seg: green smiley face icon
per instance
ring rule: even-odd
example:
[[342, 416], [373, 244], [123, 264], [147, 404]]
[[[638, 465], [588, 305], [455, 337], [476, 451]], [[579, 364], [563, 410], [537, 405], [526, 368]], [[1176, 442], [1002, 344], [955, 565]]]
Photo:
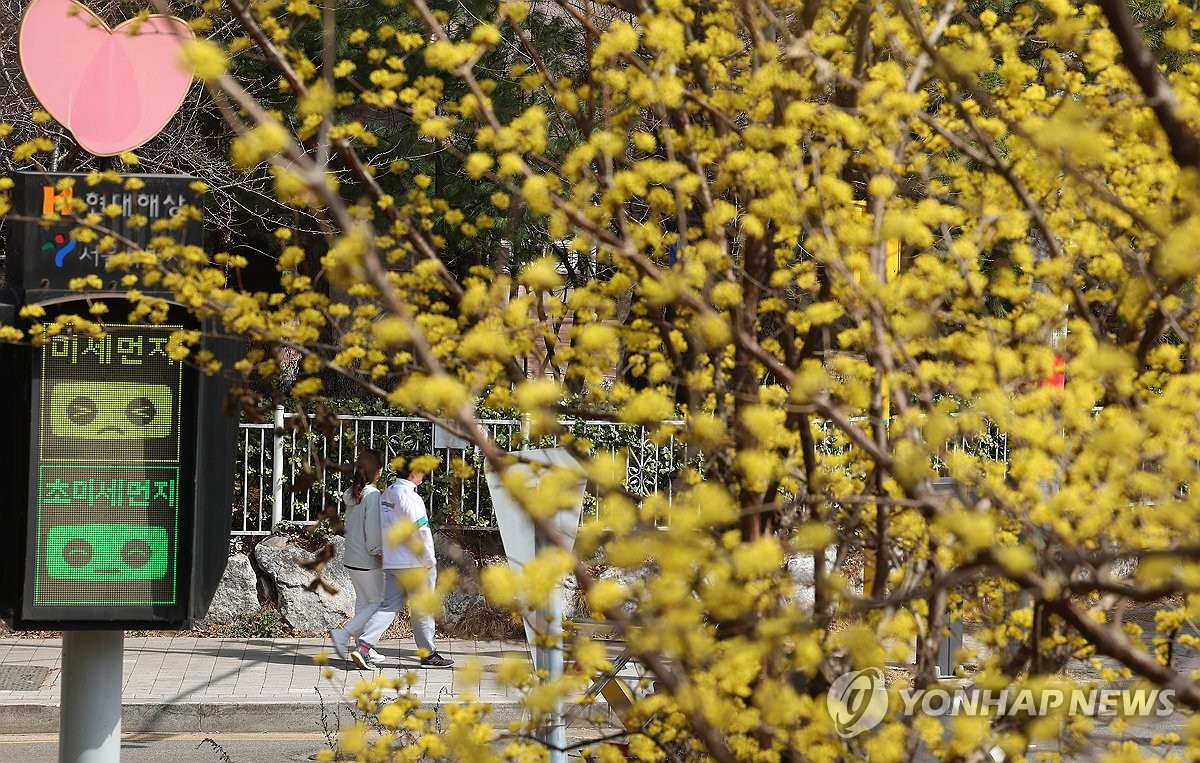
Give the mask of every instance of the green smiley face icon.
[[173, 420], [173, 397], [171, 389], [165, 385], [119, 382], [55, 383], [50, 392], [50, 417], [51, 433], [56, 436], [100, 440], [146, 439], [170, 436]]
[[169, 553], [167, 529], [161, 527], [119, 524], [58, 525], [50, 529], [46, 543], [47, 572], [50, 578], [98, 582], [160, 579], [167, 573]]

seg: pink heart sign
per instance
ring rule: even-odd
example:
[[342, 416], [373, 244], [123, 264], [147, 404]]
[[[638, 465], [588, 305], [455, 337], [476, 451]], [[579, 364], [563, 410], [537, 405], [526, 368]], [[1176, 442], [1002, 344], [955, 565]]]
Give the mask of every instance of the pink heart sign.
[[35, 97], [53, 118], [70, 131], [82, 148], [97, 156], [109, 156], [136, 149], [161, 132], [178, 110], [192, 82], [192, 74], [179, 65], [179, 48], [193, 35], [183, 19], [153, 14], [138, 27], [132, 19], [112, 29], [83, 4], [70, 0], [32, 0], [21, 23], [18, 42], [21, 67]]

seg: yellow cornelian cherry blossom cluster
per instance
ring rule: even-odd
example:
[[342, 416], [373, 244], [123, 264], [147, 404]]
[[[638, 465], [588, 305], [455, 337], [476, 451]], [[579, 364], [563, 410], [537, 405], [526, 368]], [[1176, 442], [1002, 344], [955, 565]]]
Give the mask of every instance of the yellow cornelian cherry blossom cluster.
[[[332, 371], [394, 407], [435, 419], [472, 440], [498, 470], [509, 460], [476, 423], [480, 406], [522, 417], [534, 442], [552, 436], [579, 457], [597, 507], [573, 548], [550, 548], [519, 572], [492, 567], [481, 580], [490, 602], [527, 615], [571, 572], [595, 615], [609, 619], [650, 676], [626, 718], [629, 757], [649, 761], [907, 761], [921, 744], [938, 758], [1020, 757], [1049, 737], [1070, 747], [1096, 726], [1090, 717], [931, 719], [890, 714], [871, 732], [843, 739], [824, 701], [830, 682], [844, 671], [901, 663], [887, 690], [925, 685], [949, 621], [967, 621], [982, 649], [966, 655], [980, 687], [1041, 686], [1073, 659], [1115, 658], [1101, 679], [1133, 678], [1176, 689], [1181, 706], [1200, 706], [1200, 685], [1165, 662], [1200, 609], [1200, 499], [1191, 487], [1200, 461], [1200, 382], [1196, 277], [1200, 270], [1200, 13], [1178, 0], [1160, 3], [1160, 37], [1147, 43], [1119, 3], [946, 3], [624, 0], [605, 5], [503, 0], [476, 19], [410, 0], [364, 21], [303, 1], [213, 0], [193, 23], [200, 32], [235, 24], [240, 36], [192, 42], [186, 59], [222, 104], [236, 132], [230, 164], [268, 179], [279, 201], [317, 214], [330, 231], [318, 264], [289, 228], [277, 230], [279, 289], [246, 292], [228, 274], [248, 265], [244, 257], [173, 246], [167, 236], [137, 250], [103, 234], [103, 214], [81, 219], [77, 234], [111, 251], [141, 320], [164, 320], [165, 303], [142, 292], [166, 287], [187, 308], [260, 347], [283, 346], [303, 357], [294, 395], [319, 398]], [[546, 750], [527, 734], [561, 701], [574, 702], [609, 661], [593, 641], [569, 638], [575, 668], [553, 682], [510, 660], [496, 674], [528, 703], [528, 721], [508, 727], [488, 723], [488, 707], [469, 701], [438, 715], [406, 699], [384, 701], [389, 684], [365, 682], [355, 700], [379, 725], [348, 728], [337, 754], [359, 760], [543, 761]], [[568, 431], [562, 417], [598, 417], [645, 429], [648, 440], [680, 456], [666, 488], [647, 496], [631, 488], [609, 449]], [[552, 247], [522, 259], [504, 245], [470, 268], [451, 270], [447, 244], [532, 225]], [[505, 483], [540, 523], [570, 499], [572, 475], [551, 469], [536, 490], [516, 479]], [[446, 170], [483, 188], [482, 205], [457, 204], [414, 162], [432, 150]], [[577, 37], [570, 61], [542, 57], [533, 22], [546, 13]], [[1135, 625], [1107, 625], [1116, 603], [1161, 607], [1148, 648]], [[238, 73], [249, 55], [273, 64], [273, 96], [255, 95]], [[269, 349], [251, 349], [233, 370], [247, 377], [277, 378], [282, 366]], [[1200, 756], [1200, 727], [1190, 721], [1160, 741], [1182, 760]], [[387, 119], [413, 124], [419, 147], [388, 145]], [[55, 149], [48, 137], [4, 148], [20, 163]], [[170, 351], [186, 358], [200, 337], [181, 331]], [[790, 568], [813, 569], [807, 606]], [[318, 54], [304, 42], [321, 23], [331, 36]], [[591, 753], [604, 763], [626, 754], [602, 744]], [[1116, 577], [1113, 566], [1137, 556], [1137, 572]], [[5, 325], [0, 340], [20, 341], [24, 329]], [[626, 574], [596, 577], [596, 559]], [[102, 331], [96, 313], [75, 328]], [[589, 263], [587, 278], [574, 276], [569, 263]], [[42, 314], [25, 311], [37, 337]], [[1137, 754], [1116, 745], [1112, 761]]]

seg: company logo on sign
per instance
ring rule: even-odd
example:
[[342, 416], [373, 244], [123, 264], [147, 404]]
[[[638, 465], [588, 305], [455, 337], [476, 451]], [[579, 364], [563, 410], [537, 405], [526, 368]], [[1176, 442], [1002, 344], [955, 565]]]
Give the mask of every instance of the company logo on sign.
[[60, 190], [53, 186], [43, 186], [42, 193], [42, 215], [61, 214], [72, 211], [71, 203], [74, 195], [72, 186], [68, 186]]
[[47, 242], [42, 245], [42, 251], [54, 251], [55, 265], [60, 268], [64, 266], [65, 259], [77, 246], [77, 242], [72, 238], [60, 233], [54, 236], [53, 242]]

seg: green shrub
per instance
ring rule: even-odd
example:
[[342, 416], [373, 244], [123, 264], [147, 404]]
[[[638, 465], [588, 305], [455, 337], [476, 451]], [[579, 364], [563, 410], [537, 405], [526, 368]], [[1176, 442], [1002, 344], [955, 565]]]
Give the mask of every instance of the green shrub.
[[289, 627], [278, 610], [272, 606], [266, 605], [256, 612], [238, 616], [234, 621], [221, 627], [218, 631], [217, 636], [228, 638], [275, 638], [285, 635]]

